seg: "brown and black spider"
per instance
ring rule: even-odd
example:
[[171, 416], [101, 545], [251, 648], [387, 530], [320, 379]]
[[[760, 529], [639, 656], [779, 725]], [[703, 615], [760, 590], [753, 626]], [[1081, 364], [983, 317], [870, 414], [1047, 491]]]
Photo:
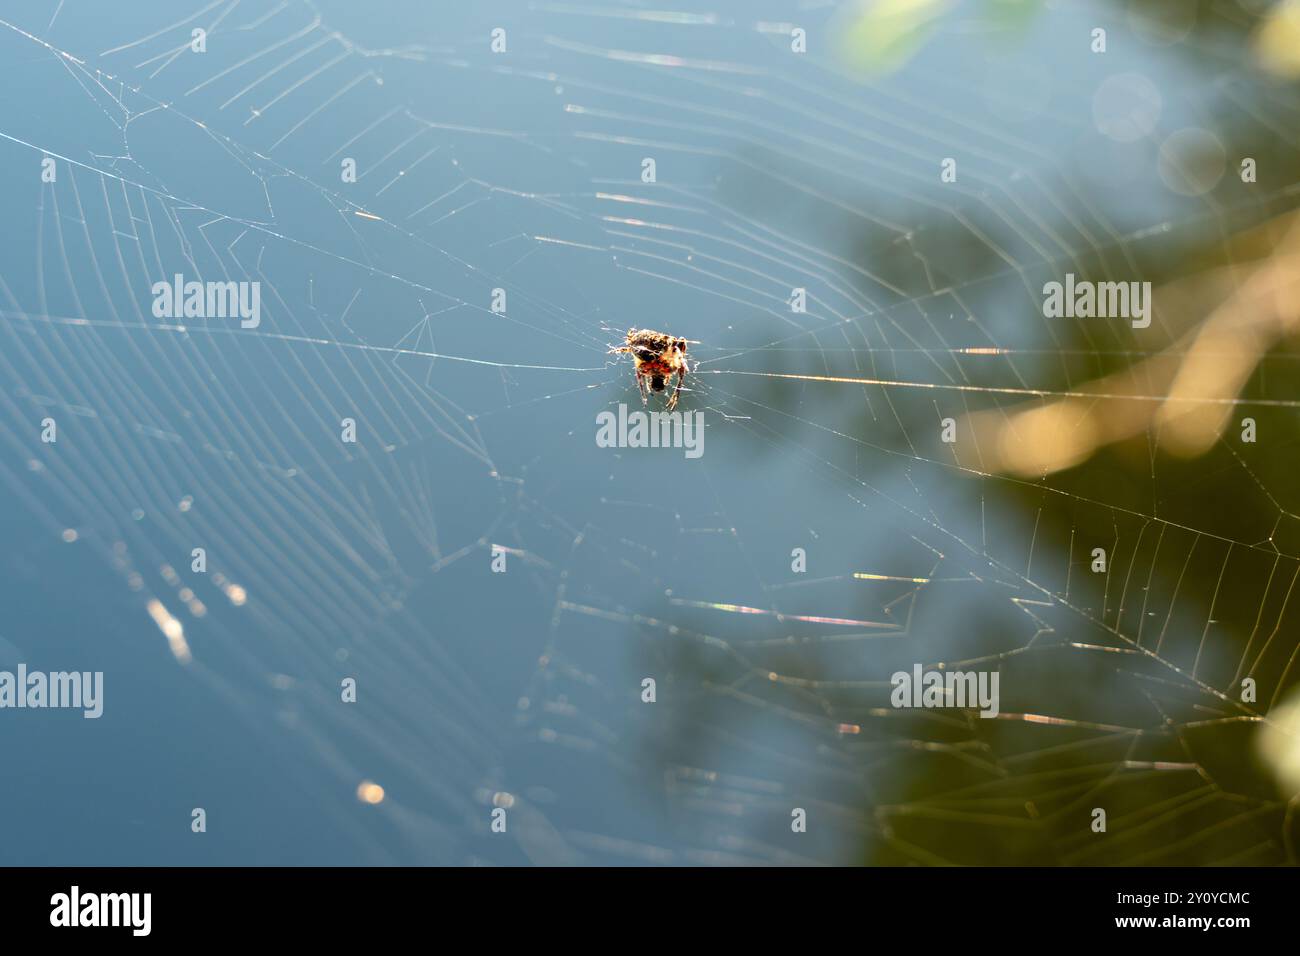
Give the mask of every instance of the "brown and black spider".
[[686, 355], [688, 340], [652, 330], [639, 330], [632, 328], [626, 334], [626, 345], [610, 348], [610, 353], [632, 353], [635, 363], [635, 376], [644, 404], [648, 403], [647, 381], [650, 389], [656, 392], [663, 392], [669, 379], [676, 374], [677, 380], [666, 407], [670, 412], [676, 406], [683, 379], [688, 370]]

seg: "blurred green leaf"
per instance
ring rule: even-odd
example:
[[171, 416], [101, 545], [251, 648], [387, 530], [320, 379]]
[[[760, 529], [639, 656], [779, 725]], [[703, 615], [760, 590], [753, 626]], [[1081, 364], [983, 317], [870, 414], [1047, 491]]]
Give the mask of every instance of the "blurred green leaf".
[[987, 20], [995, 29], [1012, 34], [1023, 34], [1043, 5], [1044, 0], [986, 0], [987, 12]]
[[[944, 16], [956, 6], [957, 0], [862, 0], [841, 38], [845, 54], [854, 65], [872, 72], [885, 73], [899, 69], [909, 61], [930, 38]], [[1011, 36], [1022, 35], [1043, 5], [1044, 0], [984, 0], [974, 19], [994, 32]]]

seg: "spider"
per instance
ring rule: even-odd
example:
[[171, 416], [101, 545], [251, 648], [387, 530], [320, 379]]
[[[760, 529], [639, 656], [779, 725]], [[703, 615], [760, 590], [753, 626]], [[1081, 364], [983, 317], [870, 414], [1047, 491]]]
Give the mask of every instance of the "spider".
[[638, 330], [632, 327], [626, 334], [626, 345], [610, 348], [610, 353], [631, 353], [634, 359], [636, 380], [644, 405], [648, 403], [647, 380], [650, 390], [663, 393], [670, 378], [676, 374], [677, 381], [665, 408], [671, 412], [676, 406], [683, 379], [688, 370], [686, 355], [688, 340], [652, 330]]

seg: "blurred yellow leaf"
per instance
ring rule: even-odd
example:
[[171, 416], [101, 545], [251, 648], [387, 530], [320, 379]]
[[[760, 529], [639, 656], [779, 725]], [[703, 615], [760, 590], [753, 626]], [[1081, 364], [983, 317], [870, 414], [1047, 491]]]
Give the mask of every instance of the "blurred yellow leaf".
[[919, 50], [936, 26], [940, 17], [952, 7], [954, 0], [866, 0], [849, 22], [840, 39], [847, 57], [857, 65], [875, 72], [890, 72], [902, 66]]
[[1261, 66], [1275, 75], [1290, 79], [1300, 76], [1300, 3], [1295, 0], [1285, 0], [1273, 9], [1255, 33], [1254, 40], [1255, 52]]

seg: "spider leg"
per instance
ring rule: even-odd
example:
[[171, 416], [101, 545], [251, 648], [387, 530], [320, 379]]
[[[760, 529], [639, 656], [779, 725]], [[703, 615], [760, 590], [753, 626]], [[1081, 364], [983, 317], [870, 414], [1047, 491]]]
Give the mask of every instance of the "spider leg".
[[645, 378], [642, 374], [638, 373], [636, 375], [636, 379], [640, 393], [642, 398], [643, 406], [648, 405], [648, 393]]
[[667, 404], [667, 410], [671, 412], [676, 406], [678, 401], [678, 397], [686, 371], [684, 363], [677, 371], [677, 378], [673, 392]]

